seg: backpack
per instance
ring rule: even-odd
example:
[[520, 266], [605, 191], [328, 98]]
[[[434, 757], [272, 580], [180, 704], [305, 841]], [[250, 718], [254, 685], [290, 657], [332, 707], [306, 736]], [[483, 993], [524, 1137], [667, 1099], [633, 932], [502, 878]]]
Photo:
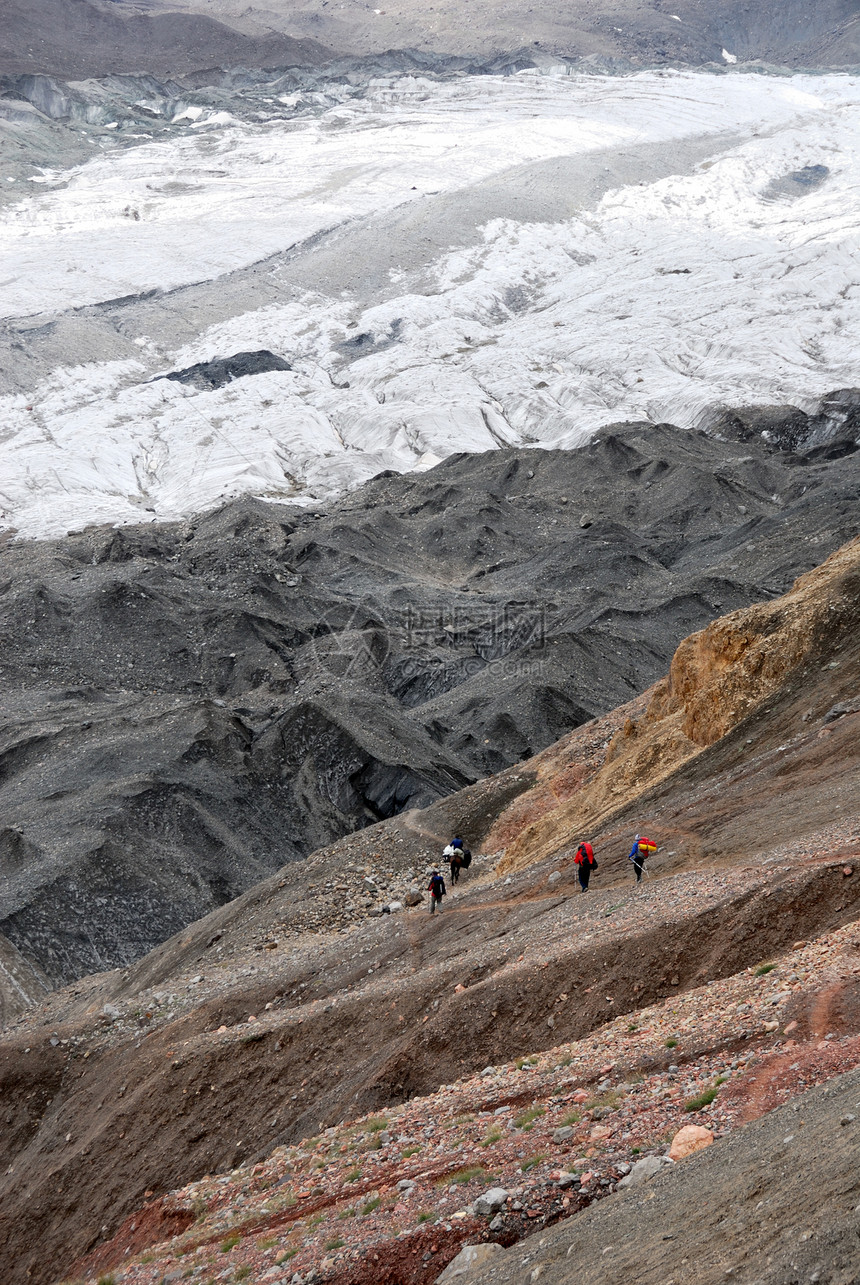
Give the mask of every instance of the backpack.
[[437, 874], [432, 876], [428, 888], [434, 898], [440, 899], [443, 894], [444, 882], [441, 875]]
[[472, 857], [471, 851], [467, 849], [462, 849], [462, 859], [461, 863], [463, 868], [467, 868], [471, 865]]
[[588, 842], [583, 842], [579, 847], [574, 858], [574, 863], [579, 865], [586, 864], [596, 866], [592, 845]]
[[643, 836], [638, 841], [638, 853], [641, 861], [643, 861], [649, 856], [654, 854], [657, 850], [657, 844]]

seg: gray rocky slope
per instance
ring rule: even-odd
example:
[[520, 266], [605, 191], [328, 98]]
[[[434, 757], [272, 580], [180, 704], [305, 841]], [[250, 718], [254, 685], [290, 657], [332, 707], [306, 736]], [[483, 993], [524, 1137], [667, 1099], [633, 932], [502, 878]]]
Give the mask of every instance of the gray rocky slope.
[[144, 0], [134, 4], [85, 0], [6, 0], [0, 42], [0, 73], [47, 73], [73, 79], [119, 72], [146, 72], [159, 75], [223, 66], [265, 67], [318, 64], [328, 50], [340, 54], [380, 54], [390, 50], [413, 49], [436, 56], [487, 57], [524, 50], [639, 65], [720, 63], [724, 49], [743, 60], [762, 60], [790, 66], [845, 66], [860, 63], [860, 25], [854, 0], [821, 0], [813, 6], [798, 0], [670, 0], [578, 0], [573, 4], [553, 0], [529, 8], [508, 0], [478, 0], [465, 7], [460, 0], [443, 0], [431, 6], [408, 0], [375, 7], [372, 3], [331, 4], [324, 0], [266, 0], [250, 5], [244, 0]]
[[249, 35], [200, 11], [182, 13], [161, 5], [92, 4], [87, 0], [5, 0], [0, 28], [0, 74], [54, 73], [76, 79], [103, 74], [134, 72], [176, 75], [198, 69], [229, 65], [263, 67], [318, 64], [331, 54], [311, 40], [297, 40], [272, 30]]
[[576, 452], [502, 450], [482, 456], [456, 456], [424, 475], [382, 475], [323, 512], [245, 501], [183, 524], [91, 529], [51, 542], [8, 542], [0, 558], [0, 817], [1, 931], [7, 938], [5, 971], [49, 985], [131, 960], [280, 867], [359, 827], [424, 804], [535, 752], [574, 726], [622, 703], [661, 676], [680, 638], [723, 612], [776, 593], [858, 531], [857, 411], [825, 425], [765, 412], [725, 418], [722, 440], [665, 426], [618, 426]]
[[[458, 0], [441, 0], [430, 6], [411, 0], [399, 0], [376, 7], [371, 4], [330, 5], [323, 0], [265, 0], [251, 7], [242, 0], [206, 0], [205, 12], [255, 31], [261, 22], [279, 30], [310, 36], [340, 51], [366, 53], [408, 48], [458, 55], [529, 49], [571, 57], [629, 62], [635, 65], [720, 62], [725, 49], [741, 60], [760, 60], [792, 66], [856, 65], [860, 57], [860, 32], [854, 0], [821, 0], [813, 6], [798, 0], [615, 0], [551, 0], [528, 7], [511, 0], [476, 0], [466, 7]], [[194, 13], [203, 10], [202, 0], [178, 0], [177, 6]]]

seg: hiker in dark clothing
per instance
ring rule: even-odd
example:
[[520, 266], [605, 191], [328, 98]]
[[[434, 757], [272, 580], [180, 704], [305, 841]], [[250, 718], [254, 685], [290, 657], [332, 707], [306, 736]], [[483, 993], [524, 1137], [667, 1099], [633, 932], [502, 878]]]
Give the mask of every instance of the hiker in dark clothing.
[[577, 867], [578, 881], [583, 892], [588, 890], [590, 877], [593, 870], [597, 869], [597, 863], [591, 843], [586, 841], [580, 844], [573, 860]]
[[650, 840], [637, 834], [630, 853], [628, 859], [633, 865], [637, 884], [641, 881], [644, 863], [647, 857], [657, 850], [657, 845]]
[[430, 894], [430, 913], [435, 914], [437, 906], [441, 913], [441, 900], [446, 894], [446, 888], [444, 880], [440, 873], [434, 869], [431, 873], [429, 882], [427, 886], [427, 890]]

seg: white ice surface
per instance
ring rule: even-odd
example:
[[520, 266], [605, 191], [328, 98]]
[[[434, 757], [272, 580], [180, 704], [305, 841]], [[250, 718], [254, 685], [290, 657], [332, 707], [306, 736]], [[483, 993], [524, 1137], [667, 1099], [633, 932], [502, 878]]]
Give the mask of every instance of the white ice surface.
[[[860, 381], [860, 82], [848, 76], [778, 78], [648, 73], [625, 79], [512, 77], [433, 84], [411, 78], [378, 84], [366, 100], [346, 102], [320, 118], [260, 124], [189, 122], [187, 136], [91, 162], [0, 213], [0, 304], [6, 317], [57, 311], [147, 289], [212, 278], [301, 241], [315, 232], [440, 191], [452, 192], [539, 159], [730, 132], [742, 140], [688, 173], [609, 192], [595, 208], [563, 223], [488, 222], [479, 245], [440, 254], [423, 289], [369, 307], [347, 292], [309, 294], [222, 321], [180, 352], [165, 353], [156, 334], [140, 340], [140, 360], [60, 368], [25, 396], [0, 400], [0, 521], [31, 535], [57, 533], [88, 522], [177, 517], [243, 492], [298, 499], [322, 499], [384, 469], [425, 468], [455, 450], [487, 450], [502, 444], [578, 445], [606, 422], [637, 418], [691, 425], [715, 403], [791, 402], [811, 407], [820, 393]], [[210, 393], [151, 377], [152, 373], [259, 347], [285, 355], [295, 370], [255, 376]], [[794, 200], [764, 198], [768, 183], [808, 165], [829, 168], [827, 180]], [[349, 361], [335, 346], [364, 331], [382, 341], [372, 353]]]

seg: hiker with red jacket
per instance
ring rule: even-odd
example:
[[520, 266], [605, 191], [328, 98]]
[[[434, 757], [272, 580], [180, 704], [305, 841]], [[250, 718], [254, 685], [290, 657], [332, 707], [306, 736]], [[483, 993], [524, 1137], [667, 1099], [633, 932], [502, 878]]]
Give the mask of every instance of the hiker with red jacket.
[[657, 851], [657, 845], [644, 836], [636, 834], [628, 859], [633, 865], [637, 884], [641, 881], [644, 863], [647, 857]]
[[597, 869], [597, 862], [590, 842], [586, 841], [578, 846], [574, 859], [577, 869], [578, 879], [582, 892], [588, 891], [589, 882], [592, 871]]
[[441, 902], [447, 891], [443, 877], [438, 870], [433, 869], [426, 889], [430, 894], [430, 914], [434, 914], [438, 908], [441, 913]]

